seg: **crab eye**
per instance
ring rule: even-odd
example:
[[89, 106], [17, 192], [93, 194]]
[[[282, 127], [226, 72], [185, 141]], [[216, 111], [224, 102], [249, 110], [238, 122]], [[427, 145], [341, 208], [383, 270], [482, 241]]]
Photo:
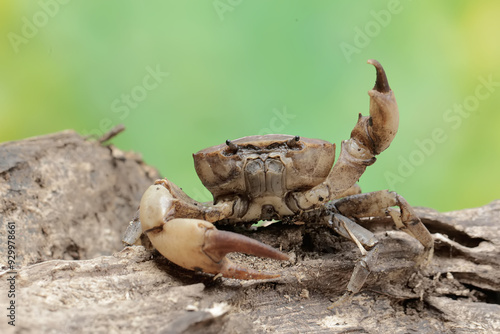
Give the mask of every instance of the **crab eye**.
[[228, 153], [235, 154], [238, 150], [238, 145], [233, 143], [233, 142], [228, 139], [227, 141], [226, 139], [226, 144], [228, 147]]
[[286, 143], [289, 148], [295, 148], [299, 147], [300, 136], [297, 135], [292, 138], [288, 140], [287, 141]]

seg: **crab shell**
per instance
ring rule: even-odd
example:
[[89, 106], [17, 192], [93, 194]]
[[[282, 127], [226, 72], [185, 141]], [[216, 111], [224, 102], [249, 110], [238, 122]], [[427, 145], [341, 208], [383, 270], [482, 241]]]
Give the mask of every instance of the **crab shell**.
[[221, 197], [228, 195], [236, 195], [253, 199], [267, 195], [281, 198], [289, 192], [312, 188], [325, 180], [333, 165], [335, 158], [335, 144], [323, 140], [300, 137], [299, 141], [294, 141], [297, 136], [274, 134], [273, 135], [251, 136], [240, 138], [230, 142], [233, 147], [225, 144], [210, 147], [202, 150], [193, 155], [196, 172], [204, 185], [213, 195], [215, 202]]

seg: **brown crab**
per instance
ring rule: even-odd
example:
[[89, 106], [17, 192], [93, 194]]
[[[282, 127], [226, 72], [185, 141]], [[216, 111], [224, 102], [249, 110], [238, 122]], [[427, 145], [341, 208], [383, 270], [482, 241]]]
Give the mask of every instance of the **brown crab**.
[[277, 277], [278, 274], [266, 273], [243, 267], [228, 260], [225, 255], [230, 252], [240, 252], [287, 261], [287, 255], [255, 240], [235, 233], [217, 230], [213, 224], [222, 221], [232, 223], [268, 220], [304, 221], [304, 217], [315, 216], [339, 234], [355, 242], [363, 255], [356, 264], [345, 294], [335, 305], [347, 300], [361, 289], [377, 259], [378, 251], [378, 241], [374, 234], [353, 221], [358, 218], [390, 215], [396, 226], [417, 239], [424, 247], [423, 258], [429, 261], [433, 251], [433, 239], [405, 199], [396, 193], [385, 190], [362, 194], [356, 183], [367, 167], [375, 162], [375, 157], [389, 146], [397, 132], [399, 120], [398, 108], [393, 92], [390, 88], [384, 70], [378, 61], [369, 59], [368, 63], [375, 66], [377, 75], [374, 88], [368, 92], [370, 99], [370, 116], [360, 115], [349, 140], [343, 141], [339, 158], [334, 167], [335, 145], [323, 140], [286, 135], [269, 135], [244, 137], [202, 150], [193, 155], [197, 173], [203, 183], [213, 195], [214, 203], [200, 203], [190, 198], [178, 187], [167, 179], [158, 180], [145, 191], [140, 204], [139, 219], [127, 229], [124, 241], [132, 245], [142, 232], [148, 235], [154, 247], [169, 260], [185, 268], [240, 279], [259, 279]]

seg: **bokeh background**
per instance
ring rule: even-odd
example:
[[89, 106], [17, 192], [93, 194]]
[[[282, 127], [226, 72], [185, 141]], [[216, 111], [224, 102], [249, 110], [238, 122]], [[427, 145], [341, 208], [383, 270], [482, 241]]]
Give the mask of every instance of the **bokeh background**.
[[325, 139], [338, 144], [348, 138], [359, 113], [368, 114], [368, 91], [373, 85], [376, 71], [365, 62], [370, 58], [378, 59], [385, 67], [400, 108], [400, 128], [394, 142], [362, 176], [359, 182], [365, 192], [388, 188], [398, 191], [413, 205], [430, 207], [444, 211], [480, 206], [500, 197], [500, 4], [499, 0], [394, 1], [273, 1], [219, 0], [211, 1], [51, 0], [29, 1], [0, 1], [0, 142], [9, 141], [70, 129], [87, 135], [100, 136], [116, 124], [123, 123], [127, 130], [111, 141], [121, 149], [139, 152], [144, 159], [198, 200], [209, 200], [210, 196], [199, 181], [193, 167], [191, 154], [203, 148], [248, 135], [276, 132]]

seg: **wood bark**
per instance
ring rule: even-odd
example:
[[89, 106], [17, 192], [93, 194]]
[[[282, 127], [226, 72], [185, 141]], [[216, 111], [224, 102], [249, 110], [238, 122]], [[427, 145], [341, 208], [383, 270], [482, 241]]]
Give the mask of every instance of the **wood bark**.
[[[110, 255], [122, 248], [120, 238], [126, 227], [125, 222], [133, 217], [144, 189], [159, 177], [156, 170], [144, 164], [138, 155], [131, 152], [124, 152], [111, 145], [102, 145], [97, 141], [89, 141], [72, 131], [65, 131], [60, 133], [0, 144], [0, 222], [2, 226], [0, 230], [0, 240], [5, 241], [7, 232], [5, 227], [8, 222], [14, 222], [16, 227], [17, 257], [16, 264], [22, 266], [52, 259], [87, 259], [102, 255]], [[0, 264], [5, 264], [7, 247], [0, 247]]]
[[435, 242], [435, 257], [428, 266], [419, 270], [415, 265], [422, 248], [414, 238], [394, 229], [389, 218], [364, 220], [359, 222], [376, 233], [382, 245], [379, 259], [364, 288], [351, 302], [332, 310], [326, 308], [343, 293], [359, 254], [355, 245], [321, 225], [288, 225], [277, 223], [251, 232], [240, 227], [223, 226], [282, 249], [292, 257], [291, 261], [284, 263], [232, 253], [233, 260], [263, 270], [281, 272], [281, 278], [259, 281], [241, 281], [217, 278], [176, 267], [154, 250], [138, 246], [121, 249], [121, 237], [136, 209], [142, 192], [158, 177], [157, 172], [143, 163], [137, 155], [86, 140], [72, 131], [0, 145], [0, 242], [0, 261], [4, 270], [0, 275], [0, 308], [5, 310], [10, 300], [7, 295], [12, 274], [7, 266], [7, 221], [16, 223], [16, 254], [15, 283], [16, 327], [8, 326], [5, 315], [0, 316], [0, 332], [39, 333], [298, 333], [494, 333], [500, 330], [500, 201], [495, 201], [483, 207], [444, 213], [425, 208], [415, 209], [433, 235]]

